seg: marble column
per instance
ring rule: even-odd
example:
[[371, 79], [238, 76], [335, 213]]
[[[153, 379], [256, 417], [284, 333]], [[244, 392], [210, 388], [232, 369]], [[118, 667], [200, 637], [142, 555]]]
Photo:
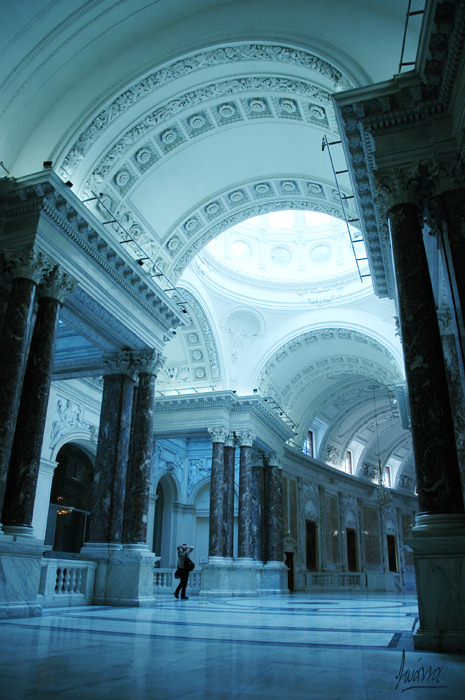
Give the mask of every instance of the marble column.
[[56, 266], [44, 279], [38, 290], [39, 302], [24, 378], [7, 480], [3, 512], [3, 529], [8, 534], [33, 535], [32, 523], [33, 511], [40, 461], [50, 387], [57, 329], [60, 309], [66, 296], [75, 285], [75, 281]]
[[224, 469], [224, 444], [228, 436], [228, 431], [221, 427], [217, 428], [212, 428], [208, 431], [212, 440], [212, 465], [210, 489], [209, 539], [209, 557], [222, 557], [224, 550], [224, 514], [223, 491]]
[[242, 559], [253, 559], [252, 522], [252, 446], [256, 436], [250, 431], [245, 431], [237, 435], [240, 448], [239, 496], [238, 550], [238, 557]]
[[454, 430], [442, 344], [424, 243], [421, 220], [416, 202], [425, 200], [418, 187], [424, 172], [418, 169], [409, 173], [401, 171], [388, 179], [389, 198], [395, 203], [387, 206], [391, 235], [392, 252], [396, 275], [399, 316], [409, 396], [413, 444], [416, 467], [419, 509], [411, 537], [404, 542], [413, 551], [420, 623], [414, 637], [414, 648], [447, 651], [465, 651], [465, 611], [461, 593], [465, 586], [465, 519]]
[[83, 547], [89, 550], [88, 544], [107, 543], [121, 546], [126, 485], [127, 464], [128, 460], [132, 410], [136, 371], [131, 353], [126, 351], [105, 358], [104, 380], [97, 450], [91, 496], [91, 513], [89, 529], [89, 539]]
[[417, 205], [410, 203], [395, 204], [388, 212], [397, 285], [399, 316], [409, 397], [413, 444], [417, 476], [418, 494], [420, 511], [426, 513], [463, 513], [463, 501], [454, 431], [444, 360], [434, 299], [422, 234], [421, 222]]
[[359, 527], [359, 539], [360, 565], [359, 563], [360, 571], [362, 572], [366, 571], [366, 557], [365, 534], [364, 535], [365, 529], [363, 510], [363, 502], [361, 499], [357, 499], [358, 503]]
[[326, 494], [324, 486], [318, 485], [320, 509], [319, 514], [318, 529], [319, 553], [319, 571], [326, 571], [328, 566], [327, 557], [326, 532], [327, 526], [327, 522], [325, 506]]
[[447, 222], [444, 244], [445, 254], [448, 259], [448, 267], [451, 271], [451, 282], [455, 299], [455, 310], [459, 313], [458, 321], [459, 329], [462, 336], [462, 343], [465, 342], [465, 321], [464, 317], [465, 303], [465, 281], [463, 272], [465, 264], [465, 188], [461, 187], [444, 193], [439, 199]]
[[267, 540], [266, 555], [267, 561], [279, 562], [283, 562], [284, 558], [283, 523], [282, 470], [279, 459], [274, 456], [270, 456], [268, 463], [268, 467], [266, 471], [267, 487], [267, 499], [265, 521]]
[[260, 457], [260, 463], [253, 464], [252, 469], [252, 555], [254, 560], [260, 562], [264, 562], [264, 531], [263, 522], [265, 497], [264, 466]]
[[234, 535], [234, 485], [235, 463], [235, 437], [233, 433], [229, 433], [224, 444], [224, 463], [223, 486], [223, 544], [224, 542], [223, 556], [229, 558], [233, 559]]
[[128, 545], [146, 545], [151, 468], [153, 448], [155, 386], [156, 375], [164, 360], [159, 352], [154, 350], [132, 354], [133, 362], [138, 371], [139, 378], [132, 415], [132, 430], [129, 459], [127, 472], [123, 528], [123, 544]]
[[30, 331], [32, 324], [34, 302], [36, 294], [37, 285], [46, 269], [43, 257], [40, 253], [31, 252], [23, 256], [16, 254], [14, 260], [4, 259], [2, 262], [6, 268], [11, 268], [11, 289], [0, 336], [0, 515], [3, 506], [7, 476], [21, 395], [21, 391], [31, 335]]

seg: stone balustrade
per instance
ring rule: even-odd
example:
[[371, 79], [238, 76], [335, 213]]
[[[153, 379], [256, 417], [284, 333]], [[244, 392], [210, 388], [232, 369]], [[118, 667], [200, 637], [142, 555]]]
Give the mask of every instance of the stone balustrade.
[[83, 605], [92, 604], [95, 574], [97, 563], [83, 560], [68, 560], [49, 558], [43, 558], [41, 562], [41, 570], [37, 602], [44, 607]]
[[[154, 568], [154, 594], [173, 593], [178, 583], [178, 580], [174, 578], [175, 569], [170, 569]], [[200, 593], [202, 580], [202, 572], [200, 568], [190, 573], [188, 583], [187, 594], [197, 595]]]

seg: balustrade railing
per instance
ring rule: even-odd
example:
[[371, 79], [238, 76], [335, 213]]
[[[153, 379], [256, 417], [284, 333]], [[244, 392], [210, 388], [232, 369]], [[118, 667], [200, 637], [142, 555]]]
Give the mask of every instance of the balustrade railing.
[[80, 560], [67, 560], [44, 557], [41, 563], [42, 567], [39, 586], [38, 601], [43, 607], [58, 606], [87, 605], [92, 603], [95, 576], [96, 562]]
[[[173, 593], [179, 582], [174, 576], [175, 569], [170, 569], [154, 568], [154, 594]], [[202, 573], [201, 569], [197, 569], [189, 574], [188, 587], [188, 594], [198, 595], [201, 589], [202, 577]]]
[[346, 572], [309, 572], [305, 573], [306, 587], [322, 589], [352, 589], [365, 588], [367, 584], [366, 574], [362, 573]]

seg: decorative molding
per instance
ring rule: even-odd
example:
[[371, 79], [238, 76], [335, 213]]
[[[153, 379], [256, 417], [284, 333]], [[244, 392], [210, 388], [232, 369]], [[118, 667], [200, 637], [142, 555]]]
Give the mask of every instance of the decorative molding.
[[[197, 52], [181, 60], [177, 59], [154, 71], [127, 88], [107, 105], [80, 134], [63, 159], [61, 165], [61, 173], [67, 177], [73, 173], [77, 164], [84, 157], [95, 142], [117, 119], [136, 103], [169, 83], [209, 67], [242, 62], [266, 62], [298, 66], [314, 72], [327, 79], [340, 89], [350, 87], [350, 83], [340, 72], [326, 61], [306, 51], [275, 44], [258, 44], [242, 43]], [[223, 81], [230, 85], [219, 92], [215, 84], [206, 86], [190, 94], [187, 104], [194, 106], [200, 104], [203, 100], [232, 94], [244, 89], [241, 84], [244, 79], [232, 81]], [[246, 89], [257, 88], [262, 80], [276, 80], [276, 85], [274, 89], [278, 91], [278, 86], [287, 93], [293, 94], [292, 84], [300, 82], [307, 87], [306, 96], [317, 100], [323, 91], [302, 81], [295, 81], [282, 78], [267, 78], [258, 77], [245, 79], [252, 81]], [[155, 109], [149, 116], [151, 127], [185, 110], [186, 104], [186, 96], [173, 101], [160, 111]], [[219, 115], [226, 119], [233, 117], [234, 113]], [[284, 112], [291, 113], [287, 104], [282, 106]], [[330, 101], [329, 93], [325, 93], [326, 99]]]

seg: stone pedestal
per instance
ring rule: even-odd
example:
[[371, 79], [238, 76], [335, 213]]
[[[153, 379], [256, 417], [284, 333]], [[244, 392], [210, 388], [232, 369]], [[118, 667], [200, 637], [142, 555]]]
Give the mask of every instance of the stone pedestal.
[[280, 594], [289, 592], [287, 582], [288, 568], [281, 562], [269, 562], [265, 565], [245, 556], [233, 561], [222, 557], [209, 557], [209, 563], [203, 567], [203, 581], [201, 595], [216, 597], [231, 597], [235, 596], [252, 597], [271, 593]]
[[42, 612], [42, 608], [37, 599], [41, 572], [41, 564], [43, 557], [43, 553], [51, 548], [44, 545], [42, 541], [29, 537], [3, 535], [0, 539], [0, 619], [40, 616]]
[[86, 543], [81, 550], [81, 557], [87, 560], [96, 561], [98, 565], [96, 570], [93, 603], [97, 605], [106, 605], [126, 607], [150, 607], [155, 605], [154, 586], [154, 572], [155, 556], [146, 545], [127, 545], [99, 543]]
[[277, 561], [268, 561], [259, 571], [259, 590], [260, 594], [278, 594], [289, 593], [288, 582], [288, 569], [283, 562]]
[[414, 648], [448, 652], [465, 651], [465, 514], [419, 514], [416, 519], [416, 524], [412, 531], [412, 537], [404, 540], [404, 544], [413, 551], [414, 557], [420, 624], [414, 635]]

